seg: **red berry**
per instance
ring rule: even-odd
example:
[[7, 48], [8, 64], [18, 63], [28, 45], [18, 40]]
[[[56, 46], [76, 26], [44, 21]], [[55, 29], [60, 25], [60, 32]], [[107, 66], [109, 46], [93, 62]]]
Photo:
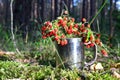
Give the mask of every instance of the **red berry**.
[[90, 45], [86, 45], [86, 48], [90, 48], [91, 46]]
[[46, 29], [46, 27], [44, 26], [40, 29], [43, 31], [47, 30]]
[[73, 18], [71, 18], [72, 22], [74, 22], [76, 20]]
[[86, 20], [85, 18], [82, 18], [82, 21], [83, 23], [87, 21]]
[[52, 22], [48, 21], [44, 24], [46, 24], [46, 26], [51, 25], [51, 23]]
[[56, 28], [53, 30], [56, 32], [58, 32], [58, 29]]
[[65, 22], [66, 21], [69, 19], [66, 17], [63, 18]]
[[72, 29], [68, 29], [67, 32], [68, 34], [72, 34], [73, 30], [72, 32]]
[[90, 41], [93, 41], [94, 37], [93, 35], [90, 35]]
[[72, 29], [72, 24], [70, 24], [69, 29]]
[[49, 35], [52, 36], [53, 34], [52, 30], [50, 33], [49, 31]]
[[65, 46], [68, 42], [67, 40], [64, 40], [64, 41]]
[[102, 46], [102, 42], [101, 42], [97, 45]]
[[80, 32], [77, 32], [77, 35], [80, 35]]
[[43, 40], [44, 39], [48, 38], [46, 36], [42, 36]]
[[94, 45], [94, 43], [89, 44], [92, 48]]
[[61, 39], [60, 43], [62, 46], [65, 45], [64, 41], [62, 40]]
[[59, 39], [59, 37], [57, 36], [55, 36], [54, 40], [58, 41]]
[[58, 23], [61, 24], [63, 23], [63, 19], [59, 19]]
[[66, 26], [66, 22], [65, 21], [61, 23], [62, 27], [65, 27]]
[[63, 40], [65, 37], [65, 35], [63, 33], [61, 37]]
[[99, 39], [101, 35], [100, 34], [96, 34], [96, 35]]
[[75, 24], [74, 27], [77, 28], [78, 28], [78, 24]]
[[95, 41], [96, 44], [99, 44], [100, 43], [100, 39], [98, 37]]
[[90, 28], [90, 24], [88, 24], [87, 27]]
[[68, 14], [68, 10], [67, 12], [65, 9], [64, 14]]
[[103, 49], [102, 48], [101, 53], [104, 55], [102, 56], [108, 57], [108, 56], [107, 52]]

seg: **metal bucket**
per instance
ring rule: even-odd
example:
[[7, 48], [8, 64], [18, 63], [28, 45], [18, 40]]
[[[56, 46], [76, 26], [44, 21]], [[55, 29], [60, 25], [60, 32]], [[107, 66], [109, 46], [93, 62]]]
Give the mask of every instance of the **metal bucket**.
[[[87, 66], [93, 64], [97, 57], [96, 55], [96, 51], [95, 51], [94, 55], [95, 54], [94, 60], [93, 60], [90, 62], [85, 64], [84, 57], [85, 57], [84, 52], [84, 45], [81, 39], [82, 38], [69, 38], [68, 40], [67, 38], [68, 44], [63, 46], [62, 46], [59, 44], [56, 45], [56, 47], [58, 51], [59, 55], [61, 58], [65, 66], [66, 67], [72, 69], [74, 68], [81, 69], [85, 66]], [[61, 64], [59, 60], [57, 58], [57, 65]], [[95, 49], [96, 50], [96, 46]]]

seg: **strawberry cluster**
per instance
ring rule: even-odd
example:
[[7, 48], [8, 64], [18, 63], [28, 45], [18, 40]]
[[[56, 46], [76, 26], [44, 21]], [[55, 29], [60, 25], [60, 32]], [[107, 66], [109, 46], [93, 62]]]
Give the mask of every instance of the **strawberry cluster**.
[[[67, 38], [73, 38], [75, 37], [82, 38], [82, 40], [86, 46], [88, 48], [89, 48], [94, 46], [94, 42], [95, 43], [100, 46], [102, 46], [102, 42], [100, 40], [100, 34], [96, 34], [94, 37], [93, 32], [90, 28], [90, 25], [86, 20], [85, 18], [82, 19], [80, 23], [75, 23], [75, 19], [71, 17], [65, 16], [61, 16], [63, 17], [58, 17], [57, 19], [52, 21], [52, 22], [49, 21], [45, 22], [41, 28], [42, 32], [42, 38], [44, 39], [49, 37], [54, 41], [55, 41], [62, 46], [66, 45], [68, 43], [66, 39]], [[108, 53], [105, 50], [103, 51], [104, 50], [100, 51], [104, 54]]]

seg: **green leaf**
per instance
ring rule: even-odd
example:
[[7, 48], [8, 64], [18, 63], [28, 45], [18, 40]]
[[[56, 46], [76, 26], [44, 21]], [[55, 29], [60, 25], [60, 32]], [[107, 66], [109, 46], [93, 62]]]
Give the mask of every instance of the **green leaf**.
[[87, 36], [87, 41], [88, 41], [90, 37], [93, 33], [90, 28], [87, 28], [88, 31]]

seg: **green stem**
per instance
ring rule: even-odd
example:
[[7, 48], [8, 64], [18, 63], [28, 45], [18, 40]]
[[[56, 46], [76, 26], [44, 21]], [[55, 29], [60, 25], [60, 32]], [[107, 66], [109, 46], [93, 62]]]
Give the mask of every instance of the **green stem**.
[[65, 67], [64, 63], [61, 58], [53, 42], [51, 39], [52, 38], [49, 38], [51, 42], [54, 47], [58, 57], [60, 60], [64, 69], [65, 69]]
[[104, 7], [106, 5], [107, 1], [108, 0], [105, 0], [104, 4], [102, 5], [96, 14], [90, 22], [89, 24], [91, 25], [95, 19]]
[[[68, 12], [68, 17], [69, 15], [69, 13], [68, 8], [64, 1], [62, 2], [64, 6], [66, 11]], [[63, 11], [62, 10], [61, 17], [63, 15]]]

